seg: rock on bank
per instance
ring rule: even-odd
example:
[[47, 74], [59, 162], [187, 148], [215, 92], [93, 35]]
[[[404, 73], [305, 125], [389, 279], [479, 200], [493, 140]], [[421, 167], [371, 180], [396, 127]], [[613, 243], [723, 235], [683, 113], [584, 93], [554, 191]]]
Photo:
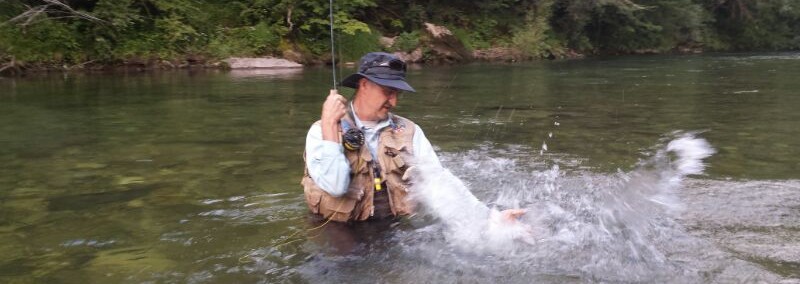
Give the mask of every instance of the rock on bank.
[[243, 69], [266, 68], [298, 68], [303, 67], [303, 65], [286, 59], [276, 58], [271, 57], [257, 58], [245, 58], [234, 57], [223, 60], [231, 69]]

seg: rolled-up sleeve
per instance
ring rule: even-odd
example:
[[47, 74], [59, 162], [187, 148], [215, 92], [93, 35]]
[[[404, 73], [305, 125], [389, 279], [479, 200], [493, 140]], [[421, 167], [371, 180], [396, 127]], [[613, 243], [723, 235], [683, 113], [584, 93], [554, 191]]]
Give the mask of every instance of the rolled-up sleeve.
[[[481, 228], [474, 225], [476, 220], [464, 217], [469, 216], [486, 216], [480, 219], [488, 218], [490, 212], [489, 208], [474, 195], [465, 184], [448, 170], [442, 167], [441, 163], [431, 144], [420, 127], [417, 126], [412, 140], [415, 158], [421, 169], [420, 173], [423, 177], [424, 182], [417, 189], [424, 190], [425, 194], [419, 194], [417, 200], [426, 206], [430, 212], [444, 220], [449, 224], [463, 228]], [[464, 210], [471, 212], [471, 214], [463, 214]]]
[[415, 125], [415, 130], [414, 135], [412, 139], [413, 149], [415, 159], [420, 163], [426, 165], [441, 167], [441, 164], [430, 142], [426, 137], [424, 133], [421, 128], [417, 125]]
[[306, 139], [306, 164], [310, 176], [317, 185], [328, 193], [334, 196], [341, 196], [346, 193], [350, 178], [349, 175], [350, 170], [349, 164], [344, 155], [344, 149], [341, 144], [331, 141], [323, 140], [321, 126], [316, 123], [309, 129]]

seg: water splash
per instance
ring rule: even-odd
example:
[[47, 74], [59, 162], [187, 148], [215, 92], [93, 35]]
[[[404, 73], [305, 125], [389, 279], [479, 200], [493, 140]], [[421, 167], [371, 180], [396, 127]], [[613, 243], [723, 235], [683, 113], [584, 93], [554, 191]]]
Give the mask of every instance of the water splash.
[[[689, 232], [675, 220], [685, 205], [677, 195], [697, 190], [679, 190], [685, 185], [699, 180], [686, 180], [689, 175], [701, 174], [705, 166], [702, 160], [715, 152], [708, 143], [691, 133], [675, 133], [654, 148], [648, 158], [641, 160], [632, 171], [607, 174], [564, 169], [557, 165], [570, 165], [572, 158], [549, 155], [545, 161], [526, 147], [498, 149], [489, 146], [461, 153], [443, 153], [440, 158], [447, 169], [432, 168], [411, 187], [411, 197], [423, 204], [418, 214], [396, 227], [386, 241], [343, 257], [318, 255], [298, 269], [305, 281], [360, 283], [388, 282], [399, 283], [487, 283], [491, 282], [514, 283], [682, 283], [779, 282], [780, 277], [719, 247], [714, 241]], [[499, 211], [508, 208], [523, 208], [529, 211], [517, 223], [505, 223], [498, 219]]]
[[679, 172], [679, 176], [683, 176], [693, 174], [701, 174], [705, 167], [702, 161], [705, 158], [715, 153], [714, 149], [710, 145], [706, 140], [696, 138], [691, 134], [683, 134], [682, 136], [670, 142], [667, 146], [666, 150], [677, 154], [678, 158], [676, 168]]
[[[517, 266], [522, 262], [525, 266], [565, 272], [592, 279], [618, 281], [667, 280], [674, 276], [700, 277], [669, 258], [670, 251], [675, 249], [676, 241], [688, 238], [685, 233], [677, 228], [673, 218], [683, 207], [675, 192], [684, 176], [703, 173], [703, 159], [715, 152], [707, 142], [690, 134], [680, 134], [656, 152], [651, 158], [641, 161], [633, 171], [607, 176], [589, 173], [577, 175], [565, 175], [557, 165], [543, 170], [527, 170], [513, 159], [460, 156], [451, 159], [462, 162], [453, 169], [467, 174], [466, 182], [446, 169], [421, 166], [424, 177], [412, 187], [413, 198], [423, 204], [424, 214], [439, 220], [434, 226], [442, 231], [447, 245], [457, 251], [514, 259], [497, 263], [506, 270], [526, 269]], [[519, 221], [511, 223], [499, 219], [499, 209], [524, 208], [529, 212]], [[470, 193], [470, 187], [475, 194], [492, 202], [482, 203]]]

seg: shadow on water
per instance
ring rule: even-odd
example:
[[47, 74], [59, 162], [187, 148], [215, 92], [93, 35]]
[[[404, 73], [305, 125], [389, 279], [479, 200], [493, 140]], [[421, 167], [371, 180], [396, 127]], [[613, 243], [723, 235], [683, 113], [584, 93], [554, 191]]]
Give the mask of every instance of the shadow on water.
[[321, 249], [322, 254], [334, 256], [355, 256], [364, 255], [373, 250], [385, 250], [391, 237], [391, 231], [401, 224], [399, 220], [371, 220], [366, 222], [350, 223], [325, 222], [316, 216], [309, 216], [309, 225], [314, 227], [307, 231], [314, 234], [308, 236], [308, 239]]

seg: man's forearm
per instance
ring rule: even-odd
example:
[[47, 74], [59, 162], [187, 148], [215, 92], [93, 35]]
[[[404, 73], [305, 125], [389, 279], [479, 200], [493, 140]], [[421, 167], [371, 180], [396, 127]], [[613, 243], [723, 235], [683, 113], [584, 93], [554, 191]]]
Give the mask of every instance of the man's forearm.
[[327, 121], [322, 121], [321, 123], [322, 139], [328, 141], [339, 143], [340, 141], [339, 127], [338, 122], [334, 121], [331, 122]]

